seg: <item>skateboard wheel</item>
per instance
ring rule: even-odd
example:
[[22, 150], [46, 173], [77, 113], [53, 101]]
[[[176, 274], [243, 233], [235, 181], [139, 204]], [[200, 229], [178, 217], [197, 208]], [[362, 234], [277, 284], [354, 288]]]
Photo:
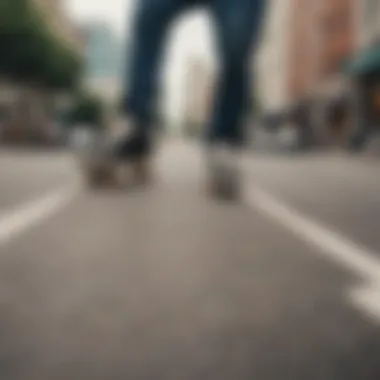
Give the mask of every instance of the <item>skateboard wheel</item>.
[[150, 165], [148, 161], [146, 160], [142, 160], [144, 161], [139, 161], [134, 163], [133, 166], [133, 171], [134, 181], [139, 184], [146, 184], [150, 182], [151, 180], [151, 174]]

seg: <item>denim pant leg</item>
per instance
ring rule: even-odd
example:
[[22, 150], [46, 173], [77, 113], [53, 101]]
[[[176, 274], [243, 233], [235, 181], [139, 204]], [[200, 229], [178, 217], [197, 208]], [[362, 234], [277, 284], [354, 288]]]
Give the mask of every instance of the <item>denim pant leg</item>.
[[155, 116], [156, 108], [156, 97], [162, 57], [164, 50], [167, 34], [173, 21], [180, 11], [184, 9], [188, 0], [138, 0], [137, 10], [134, 19], [134, 23], [132, 31], [132, 45], [128, 52], [131, 56], [127, 70], [126, 80], [130, 83], [125, 86], [125, 94], [124, 103], [125, 111], [132, 116], [140, 127], [147, 127], [151, 125]]
[[215, 23], [220, 66], [220, 70], [217, 83], [211, 119], [208, 132], [209, 142], [221, 140], [235, 145], [243, 142], [243, 125], [245, 113], [250, 100], [250, 70], [251, 54], [258, 38], [261, 22], [264, 16], [264, 11], [266, 0], [211, 0], [210, 5], [212, 17]]

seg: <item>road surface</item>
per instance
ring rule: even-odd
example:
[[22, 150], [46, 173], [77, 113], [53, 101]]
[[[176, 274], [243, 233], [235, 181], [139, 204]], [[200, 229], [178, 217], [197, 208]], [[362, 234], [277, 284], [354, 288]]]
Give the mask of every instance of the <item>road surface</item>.
[[379, 380], [380, 373], [380, 165], [374, 161], [328, 154], [292, 157], [255, 155], [245, 157], [246, 180], [244, 201], [240, 204], [218, 203], [207, 198], [204, 191], [201, 154], [194, 146], [172, 141], [159, 156], [155, 186], [142, 192], [89, 191], [80, 186], [73, 159], [65, 153], [0, 152], [0, 376], [2, 380], [118, 379], [193, 380], [253, 379], [268, 380], [298, 379], [319, 380]]

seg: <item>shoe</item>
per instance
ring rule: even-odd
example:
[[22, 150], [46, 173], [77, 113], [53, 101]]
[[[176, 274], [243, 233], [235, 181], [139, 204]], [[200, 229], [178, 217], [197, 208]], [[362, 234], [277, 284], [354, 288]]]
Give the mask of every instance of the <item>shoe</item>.
[[151, 180], [150, 161], [152, 153], [152, 138], [148, 132], [136, 129], [132, 130], [128, 129], [123, 133], [111, 134], [107, 132], [107, 134], [99, 135], [97, 140], [92, 146], [91, 152], [89, 156], [87, 168], [92, 186], [98, 183], [102, 186], [106, 183], [113, 187], [125, 185], [145, 185]]
[[222, 200], [235, 201], [241, 198], [241, 184], [242, 180], [239, 167], [238, 156], [236, 150], [228, 146], [213, 146], [208, 148], [207, 157], [207, 174], [208, 192], [211, 197]]
[[128, 161], [132, 162], [144, 160], [150, 156], [152, 147], [150, 135], [146, 132], [141, 132], [137, 131], [132, 133], [116, 143], [112, 148], [111, 155], [117, 159], [123, 161]]

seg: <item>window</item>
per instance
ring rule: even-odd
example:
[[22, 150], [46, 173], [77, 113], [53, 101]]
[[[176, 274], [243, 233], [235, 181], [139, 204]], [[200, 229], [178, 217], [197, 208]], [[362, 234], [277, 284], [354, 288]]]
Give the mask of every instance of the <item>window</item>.
[[372, 29], [376, 23], [379, 10], [379, 8], [380, 0], [365, 0], [365, 21], [368, 28], [372, 30]]
[[380, 8], [380, 0], [355, 0], [358, 1], [363, 1], [362, 26], [362, 34], [363, 42], [366, 46], [373, 44], [376, 39], [376, 35], [378, 35], [379, 28]]

